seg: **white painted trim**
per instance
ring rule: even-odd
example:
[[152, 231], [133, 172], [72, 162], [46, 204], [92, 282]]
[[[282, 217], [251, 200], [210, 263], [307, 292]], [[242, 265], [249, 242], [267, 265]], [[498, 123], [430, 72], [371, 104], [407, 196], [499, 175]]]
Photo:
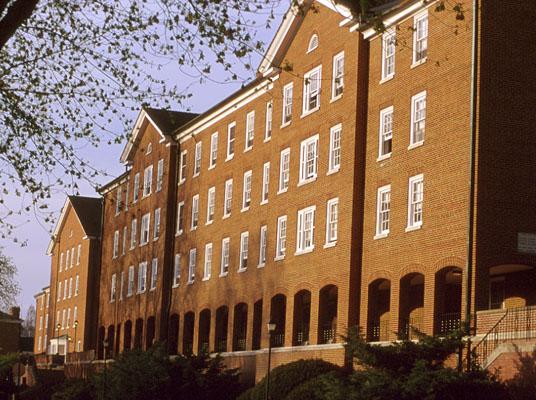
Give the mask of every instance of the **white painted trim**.
[[[385, 19], [383, 21], [385, 28], [389, 28], [398, 23], [402, 22], [403, 19], [407, 19], [409, 17], [423, 6], [429, 6], [430, 4], [424, 5], [422, 1], [417, 1], [417, 2]], [[364, 39], [373, 39], [381, 35], [383, 33], [376, 31], [375, 27], [371, 26], [363, 31], [363, 35]], [[353, 27], [352, 26], [351, 31]]]

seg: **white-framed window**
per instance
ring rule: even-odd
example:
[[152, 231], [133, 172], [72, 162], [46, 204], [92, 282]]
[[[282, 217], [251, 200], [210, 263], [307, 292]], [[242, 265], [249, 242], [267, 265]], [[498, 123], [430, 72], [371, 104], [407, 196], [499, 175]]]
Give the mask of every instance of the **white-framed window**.
[[212, 223], [214, 219], [215, 207], [215, 197], [216, 193], [215, 191], [215, 187], [211, 187], [208, 191], [207, 202], [207, 219], [206, 223], [208, 224]]
[[156, 188], [156, 192], [158, 192], [162, 190], [163, 184], [164, 161], [163, 159], [159, 159], [159, 160], [157, 164], [157, 175]]
[[318, 47], [319, 41], [318, 35], [316, 33], [312, 35], [308, 43], [308, 47], [307, 52], [308, 53], [314, 50]]
[[128, 280], [127, 293], [127, 297], [132, 296], [134, 289], [134, 278], [135, 280], [134, 273], [135, 273], [134, 266], [130, 266], [128, 272]]
[[153, 240], [157, 240], [159, 238], [160, 234], [161, 211], [161, 209], [159, 208], [154, 211], [154, 223], [153, 236]]
[[77, 321], [77, 306], [74, 306], [73, 311], [73, 323]]
[[282, 125], [284, 126], [292, 122], [293, 97], [293, 84], [292, 82], [284, 86], [283, 91], [283, 98], [282, 121]]
[[300, 161], [299, 184], [303, 184], [315, 179], [316, 179], [317, 175], [318, 144], [319, 135], [316, 135], [301, 142], [300, 151]]
[[79, 275], [77, 274], [75, 278], [75, 291], [74, 293], [75, 297], [78, 296], [79, 292]]
[[137, 293], [142, 293], [146, 291], [147, 270], [147, 262], [144, 261], [139, 264], [138, 271], [138, 284]]
[[246, 128], [245, 147], [244, 151], [247, 151], [251, 149], [253, 145], [254, 136], [255, 122], [255, 111], [252, 111], [247, 114], [246, 119]]
[[70, 327], [71, 315], [71, 309], [70, 306], [67, 310], [67, 317], [66, 324], [66, 328], [69, 328]]
[[128, 234], [126, 225], [123, 229], [122, 244], [122, 249], [121, 254], [124, 255], [126, 254], [127, 238], [127, 234]]
[[243, 232], [241, 233], [240, 242], [240, 255], [239, 272], [244, 271], [247, 269], [248, 254], [249, 246], [249, 233], [247, 232]]
[[382, 40], [382, 80], [386, 80], [392, 78], [395, 73], [395, 61], [396, 39], [396, 33], [394, 29], [391, 29], [386, 31], [383, 35]]
[[299, 254], [311, 251], [314, 249], [314, 223], [316, 206], [311, 206], [304, 209], [298, 211], [297, 230], [297, 248], [296, 253]]
[[265, 266], [266, 262], [266, 258], [267, 238], [267, 226], [263, 225], [260, 229], [259, 251], [259, 262], [258, 266], [261, 267]]
[[120, 278], [120, 286], [119, 299], [120, 301], [123, 300], [124, 288], [124, 282], [125, 272], [123, 271], [121, 271]]
[[155, 290], [157, 286], [158, 272], [158, 258], [153, 258], [152, 260], [151, 269], [151, 273], [150, 290]]
[[114, 302], [116, 298], [116, 279], [117, 277], [115, 273], [111, 275], [111, 287], [110, 298], [110, 302]]
[[211, 169], [215, 167], [217, 159], [218, 147], [218, 132], [216, 132], [211, 135], [210, 150], [210, 158], [209, 169]]
[[220, 267], [220, 276], [224, 276], [228, 274], [230, 265], [230, 239], [231, 238], [227, 237], [222, 240], [221, 266]]
[[147, 155], [151, 154], [152, 150], [152, 143], [149, 143], [147, 147], [146, 152], [145, 154]]
[[39, 330], [42, 331], [43, 329], [43, 316], [40, 316], [39, 323]]
[[180, 254], [176, 252], [174, 259], [174, 266], [173, 283], [173, 287], [178, 287], [180, 282], [180, 274], [181, 264], [180, 266], [181, 261]]
[[140, 234], [140, 246], [142, 246], [148, 243], [149, 242], [150, 218], [150, 213], [148, 213], [142, 216]]
[[128, 209], [129, 201], [129, 181], [127, 181], [125, 185], [125, 193], [123, 205], [125, 211], [129, 210]]
[[408, 191], [408, 215], [407, 230], [411, 230], [422, 226], [423, 218], [423, 211], [424, 189], [424, 178], [423, 173], [409, 178]]
[[77, 250], [76, 265], [80, 265], [81, 253], [81, 244], [78, 244]]
[[119, 213], [120, 214], [122, 207], [122, 188], [120, 185], [116, 190], [115, 212], [116, 217]]
[[234, 154], [234, 148], [236, 132], [236, 122], [233, 122], [228, 125], [227, 136], [227, 154], [226, 159], [229, 160], [233, 158]]
[[387, 158], [391, 155], [392, 149], [393, 122], [393, 116], [394, 110], [393, 106], [380, 110], [379, 137], [379, 151], [378, 158], [379, 160]]
[[272, 135], [273, 123], [273, 101], [270, 101], [266, 103], [265, 133], [264, 141], [269, 141]]
[[72, 297], [73, 285], [73, 279], [71, 276], [69, 279], [69, 285], [68, 298], [71, 298]]
[[118, 257], [119, 245], [119, 232], [117, 229], [114, 233], [113, 246], [113, 253], [112, 258], [114, 259]]
[[287, 148], [280, 152], [280, 160], [279, 183], [279, 193], [286, 192], [288, 188], [289, 184], [290, 176], [290, 148]]
[[48, 312], [46, 315], [45, 313], [45, 330], [48, 329], [49, 316]]
[[75, 247], [72, 247], [71, 251], [70, 268], [72, 269], [74, 267], [75, 255]]
[[418, 64], [426, 61], [427, 56], [428, 40], [428, 12], [427, 10], [419, 14], [414, 17], [413, 28], [413, 65]]
[[270, 169], [270, 162], [266, 162], [263, 166], [263, 176], [262, 191], [261, 204], [264, 204], [268, 202], [269, 189]]
[[180, 154], [179, 178], [179, 184], [181, 184], [185, 182], [187, 174], [187, 150], [183, 150]]
[[70, 250], [68, 248], [66, 251], [65, 266], [65, 270], [67, 271], [69, 267], [70, 254]]
[[213, 248], [212, 243], [207, 243], [205, 246], [205, 250], [204, 269], [204, 273], [203, 280], [207, 280], [210, 279], [212, 268]]
[[198, 176], [201, 170], [202, 150], [202, 143], [201, 141], [196, 143], [195, 147], [194, 162], [194, 168], [193, 175], [194, 177]]
[[133, 219], [131, 223], [131, 232], [130, 249], [131, 249], [135, 248], [137, 241], [137, 219]]
[[332, 100], [336, 99], [342, 96], [344, 88], [344, 52], [340, 52], [333, 57], [333, 62], [332, 85]]
[[59, 272], [62, 272], [63, 268], [64, 259], [64, 255], [63, 251], [60, 255], [60, 259]]
[[419, 93], [412, 97], [411, 102], [411, 126], [410, 143], [410, 147], [414, 146], [418, 146], [424, 142], [425, 134], [426, 110], [426, 91], [422, 91], [424, 92]]
[[144, 176], [143, 193], [143, 197], [146, 197], [150, 195], [152, 191], [152, 182], [153, 166], [151, 165], [147, 167], [146, 167], [144, 171]]
[[199, 196], [198, 194], [193, 196], [192, 200], [191, 221], [191, 230], [195, 230], [196, 229], [198, 225], [199, 215]]
[[188, 279], [188, 283], [190, 284], [194, 282], [195, 278], [195, 272], [197, 260], [197, 250], [198, 249], [194, 248], [190, 250], [189, 254], [189, 258]]
[[320, 105], [321, 77], [321, 65], [304, 74], [303, 104], [302, 114], [306, 115], [315, 111], [319, 109]]
[[243, 190], [242, 207], [242, 211], [244, 211], [248, 210], [251, 203], [251, 199], [252, 177], [252, 171], [250, 170], [251, 171], [247, 171], [244, 173], [243, 182]]
[[341, 163], [341, 152], [342, 128], [342, 124], [338, 124], [330, 128], [330, 136], [329, 155], [328, 174], [334, 173], [339, 171]]
[[233, 179], [227, 179], [225, 183], [224, 203], [224, 207], [223, 216], [225, 218], [229, 216], [230, 216], [232, 207], [233, 185]]
[[139, 197], [140, 176], [140, 175], [141, 174], [137, 173], [134, 175], [133, 194], [133, 203], [135, 203], [138, 201]]
[[338, 198], [333, 198], [335, 199], [331, 199], [327, 202], [326, 215], [326, 241], [325, 246], [328, 247], [336, 244], [338, 237]]
[[380, 187], [377, 192], [377, 199], [376, 236], [377, 238], [386, 236], [389, 234], [390, 226], [390, 212], [391, 190], [391, 185], [385, 185], [387, 186]]
[[68, 282], [66, 278], [64, 281], [64, 288], [63, 299], [65, 300], [67, 298], [68, 292]]
[[177, 235], [179, 235], [183, 233], [184, 229], [184, 214], [185, 206], [184, 201], [178, 202], [177, 211], [176, 234]]

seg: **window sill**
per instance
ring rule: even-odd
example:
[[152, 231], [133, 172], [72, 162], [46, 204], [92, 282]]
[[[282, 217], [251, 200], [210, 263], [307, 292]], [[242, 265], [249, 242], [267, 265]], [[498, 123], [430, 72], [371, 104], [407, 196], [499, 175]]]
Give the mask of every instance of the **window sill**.
[[202, 281], [206, 281], [210, 280], [210, 276], [206, 276], [208, 277], [204, 277], [202, 280]]
[[212, 170], [215, 169], [216, 165], [215, 164], [210, 166], [209, 165], [208, 170]]
[[292, 120], [287, 121], [289, 122], [284, 122], [280, 127], [280, 129], [282, 129], [290, 125], [292, 121]]
[[239, 268], [237, 272], [239, 273], [243, 273], [247, 271], [247, 267], [245, 268]]
[[247, 207], [243, 207], [241, 210], [242, 213], [248, 211], [250, 207], [248, 205]]
[[337, 243], [337, 241], [332, 241], [334, 242], [325, 243], [323, 247], [325, 249], [335, 247]]
[[313, 252], [314, 248], [314, 246], [310, 247], [312, 248], [308, 248], [303, 250], [299, 250], [295, 252], [295, 256], [307, 254]]
[[205, 224], [205, 226], [207, 226], [213, 224], [213, 220], [209, 220], [211, 221], [207, 221]]
[[302, 119], [316, 112], [320, 109], [320, 105], [313, 109], [306, 111], [302, 112], [302, 115], [299, 117]]
[[186, 179], [182, 179], [180, 180], [179, 180], [178, 184], [179, 186], [185, 183], [186, 181]]
[[189, 280], [188, 282], [187, 280], [187, 285], [192, 285], [194, 282], [194, 280]]
[[179, 286], [179, 284], [173, 284], [172, 287], [172, 289], [178, 288]]
[[274, 261], [281, 261], [285, 259], [285, 255], [279, 255], [281, 256], [276, 256], [274, 259]]
[[191, 226], [190, 231], [196, 231], [197, 230], [197, 226], [193, 227], [192, 228]]
[[227, 214], [223, 215], [222, 219], [227, 219], [232, 215], [230, 214]]
[[419, 230], [422, 228], [422, 224], [420, 224], [418, 225], [410, 226], [406, 227], [405, 232], [410, 232], [414, 231]]
[[159, 237], [156, 237], [154, 238], [153, 239], [154, 242], [158, 241]]
[[277, 194], [278, 195], [285, 193], [288, 191], [288, 188], [284, 188], [286, 189], [280, 190], [278, 191]]
[[264, 205], [268, 203], [268, 200], [264, 200], [259, 203], [260, 205]]
[[193, 178], [195, 178], [199, 176], [200, 175], [199, 171], [198, 173], [194, 173], [192, 177]]
[[234, 157], [234, 153], [231, 155], [227, 155], [226, 160], [225, 158], [225, 162], [231, 161]]
[[228, 272], [223, 272], [225, 273], [220, 273], [219, 277], [222, 278], [227, 276], [228, 274]]
[[181, 236], [183, 234], [183, 230], [179, 230], [181, 231], [177, 231], [175, 234], [175, 237]]
[[424, 141], [419, 141], [421, 142], [418, 142], [411, 144], [408, 146], [408, 150], [409, 150], [420, 147], [421, 146], [424, 144]]
[[141, 291], [139, 291], [135, 294], [139, 295], [145, 293], [146, 290], [145, 289]]
[[140, 242], [139, 247], [143, 247], [147, 245], [149, 242], [143, 242], [145, 243], [141, 243]]
[[264, 268], [266, 265], [266, 263], [260, 263], [262, 264], [258, 264], [257, 268]]
[[150, 192], [146, 194], [143, 194], [141, 199], [143, 200], [144, 199], [150, 196], [151, 194], [151, 192]]
[[156, 290], [156, 287], [152, 288], [148, 291], [152, 292]]
[[297, 187], [303, 186], [307, 184], [311, 183], [317, 180], [317, 176], [313, 176], [315, 177], [308, 178], [299, 182], [297, 185]]
[[269, 137], [264, 139], [263, 143], [266, 143], [271, 141], [271, 136]]
[[378, 240], [380, 239], [387, 238], [389, 234], [389, 232], [384, 232], [386, 233], [377, 234], [374, 236], [374, 240]]
[[332, 175], [339, 172], [340, 168], [341, 167], [338, 167], [332, 170], [329, 170], [326, 174], [327, 176]]
[[252, 150], [253, 146], [249, 146], [251, 147], [247, 147], [244, 149], [244, 153], [246, 153]]
[[341, 94], [335, 97], [332, 97], [330, 101], [330, 104], [335, 102], [339, 100], [343, 97], [343, 96], [342, 92]]
[[388, 76], [384, 78], [382, 78], [379, 82], [379, 84], [383, 84], [393, 79], [394, 78], [394, 74]]
[[376, 161], [379, 162], [386, 160], [391, 158], [392, 153], [387, 153], [389, 154], [382, 155], [378, 157]]
[[424, 58], [418, 61], [413, 62], [411, 66], [409, 67], [412, 69], [417, 67], [425, 63], [426, 63], [427, 59], [427, 57], [424, 57]]

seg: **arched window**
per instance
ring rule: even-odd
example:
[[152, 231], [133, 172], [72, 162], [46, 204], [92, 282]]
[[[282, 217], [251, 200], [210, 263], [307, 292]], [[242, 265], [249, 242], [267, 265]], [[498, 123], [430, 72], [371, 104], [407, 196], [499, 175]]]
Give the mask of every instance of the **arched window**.
[[312, 51], [317, 48], [319, 43], [319, 39], [317, 34], [313, 34], [310, 39], [309, 41], [307, 53], [311, 52]]

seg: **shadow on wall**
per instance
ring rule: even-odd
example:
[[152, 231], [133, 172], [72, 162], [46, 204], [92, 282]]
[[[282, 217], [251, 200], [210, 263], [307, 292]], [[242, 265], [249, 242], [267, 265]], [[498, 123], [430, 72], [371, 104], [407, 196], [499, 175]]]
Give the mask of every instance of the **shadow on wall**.
[[515, 368], [517, 371], [513, 379], [507, 382], [508, 386], [509, 386], [512, 399], [521, 400], [535, 399], [536, 387], [536, 348], [530, 353], [522, 353], [517, 345], [516, 347], [517, 359], [515, 362]]

